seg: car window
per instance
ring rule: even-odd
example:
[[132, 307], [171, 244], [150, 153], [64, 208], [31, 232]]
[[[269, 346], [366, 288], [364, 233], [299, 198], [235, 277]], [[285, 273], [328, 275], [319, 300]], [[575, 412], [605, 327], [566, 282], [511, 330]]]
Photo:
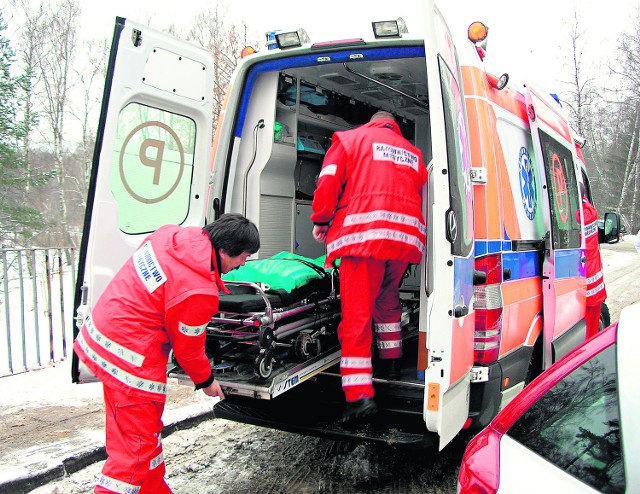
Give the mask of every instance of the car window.
[[507, 434], [550, 462], [583, 482], [604, 493], [622, 493], [625, 489], [625, 483], [617, 391], [615, 344], [600, 353], [558, 383], [535, 403], [510, 429]]

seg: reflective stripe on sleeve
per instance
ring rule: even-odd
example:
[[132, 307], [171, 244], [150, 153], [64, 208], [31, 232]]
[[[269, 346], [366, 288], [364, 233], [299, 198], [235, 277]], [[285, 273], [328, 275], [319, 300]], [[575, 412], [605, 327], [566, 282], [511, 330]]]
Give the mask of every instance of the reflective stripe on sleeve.
[[324, 167], [323, 167], [318, 177], [318, 178], [322, 177], [326, 175], [329, 175], [336, 176], [337, 166], [336, 164], [331, 164]]
[[388, 333], [397, 332], [401, 331], [401, 325], [399, 321], [395, 323], [381, 323], [383, 324], [374, 323], [374, 330], [378, 333]]
[[345, 217], [344, 224], [346, 226], [371, 223], [377, 221], [386, 221], [413, 227], [419, 230], [422, 234], [426, 234], [426, 227], [416, 217], [387, 210], [377, 210], [365, 213], [352, 214]]
[[88, 333], [92, 340], [109, 352], [126, 361], [138, 367], [141, 367], [144, 361], [144, 356], [138, 353], [128, 349], [110, 339], [101, 333], [98, 329], [90, 316], [86, 320], [85, 324], [87, 328]]
[[179, 331], [183, 334], [189, 336], [199, 336], [204, 333], [205, 329], [206, 329], [207, 323], [199, 326], [190, 326], [183, 323], [179, 321], [178, 327]]
[[346, 357], [342, 357], [340, 363], [341, 368], [371, 368], [371, 358]]
[[97, 484], [98, 485], [119, 494], [138, 494], [142, 486], [137, 486], [129, 484], [119, 480], [112, 478], [102, 474], [99, 478]]
[[363, 385], [372, 384], [372, 375], [368, 373], [363, 373], [361, 374], [351, 374], [342, 376], [342, 386], [348, 386]]
[[401, 242], [417, 248], [422, 252], [424, 251], [424, 245], [418, 237], [395, 230], [389, 229], [374, 229], [367, 231], [358, 233], [354, 233], [340, 237], [327, 245], [327, 254], [341, 248], [349, 245], [358, 244], [369, 241], [384, 240], [389, 240]]
[[104, 359], [88, 346], [83, 336], [83, 332], [81, 332], [76, 339], [82, 349], [87, 355], [91, 359], [107, 372], [120, 382], [132, 388], [159, 394], [166, 394], [166, 384], [161, 382], [144, 379], [129, 373]]

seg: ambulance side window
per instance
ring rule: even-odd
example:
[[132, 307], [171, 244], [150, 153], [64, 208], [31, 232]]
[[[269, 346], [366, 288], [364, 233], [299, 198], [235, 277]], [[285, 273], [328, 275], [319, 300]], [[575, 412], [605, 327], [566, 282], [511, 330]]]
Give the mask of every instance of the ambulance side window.
[[189, 209], [193, 171], [196, 128], [194, 121], [187, 117], [136, 103], [130, 103], [119, 114], [110, 175], [110, 189], [117, 204], [118, 227], [121, 231], [128, 234], [138, 234], [151, 232], [165, 224], [182, 224], [186, 219]]
[[455, 214], [457, 231], [452, 243], [452, 254], [464, 257], [468, 256], [473, 245], [473, 218], [471, 209], [473, 193], [470, 178], [471, 163], [466, 128], [464, 103], [461, 91], [457, 81], [446, 62], [441, 58], [439, 59], [445, 122], [448, 162], [450, 198], [451, 208]]
[[543, 131], [539, 131], [541, 144], [544, 160], [546, 178], [549, 189], [551, 216], [552, 222], [554, 249], [580, 248], [580, 226], [576, 219], [576, 213], [579, 209], [580, 201], [577, 180], [574, 170], [574, 165], [571, 151]]

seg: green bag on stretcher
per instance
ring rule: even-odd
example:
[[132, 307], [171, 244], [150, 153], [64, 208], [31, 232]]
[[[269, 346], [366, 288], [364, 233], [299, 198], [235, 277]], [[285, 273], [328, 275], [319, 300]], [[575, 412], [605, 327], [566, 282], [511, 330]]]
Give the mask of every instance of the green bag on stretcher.
[[261, 283], [268, 286], [270, 290], [284, 290], [289, 293], [305, 285], [314, 279], [320, 279], [330, 275], [332, 270], [323, 268], [325, 256], [313, 259], [284, 251], [265, 259], [250, 261], [243, 266], [223, 275], [222, 280], [227, 281], [239, 281]]

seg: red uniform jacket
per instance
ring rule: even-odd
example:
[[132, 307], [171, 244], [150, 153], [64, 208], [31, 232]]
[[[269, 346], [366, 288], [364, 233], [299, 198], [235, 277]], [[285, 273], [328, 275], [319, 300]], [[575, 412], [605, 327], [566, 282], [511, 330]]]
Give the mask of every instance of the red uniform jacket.
[[325, 157], [313, 200], [311, 220], [316, 224], [322, 225], [331, 224], [327, 236], [327, 266], [342, 256], [367, 257], [380, 260], [399, 260], [415, 263], [420, 262], [426, 239], [426, 229], [422, 211], [422, 189], [427, 180], [427, 172], [423, 162], [421, 152], [402, 136], [398, 126], [393, 120], [379, 119], [352, 130], [334, 133], [332, 145]]
[[591, 306], [599, 304], [607, 298], [603, 275], [601, 257], [598, 239], [598, 229], [597, 225], [598, 213], [597, 209], [585, 198], [583, 198], [583, 207], [586, 250], [587, 305]]
[[218, 312], [219, 290], [227, 291], [217, 272], [215, 252], [206, 233], [199, 227], [182, 227], [170, 225], [161, 228], [146, 238], [138, 249], [119, 271], [107, 287], [84, 324], [74, 344], [74, 349], [80, 359], [105, 385], [117, 388], [130, 395], [160, 401], [166, 400], [166, 371], [169, 353], [172, 348], [180, 365], [195, 383], [203, 383], [211, 377], [211, 368], [205, 353], [205, 327], [213, 315]]

